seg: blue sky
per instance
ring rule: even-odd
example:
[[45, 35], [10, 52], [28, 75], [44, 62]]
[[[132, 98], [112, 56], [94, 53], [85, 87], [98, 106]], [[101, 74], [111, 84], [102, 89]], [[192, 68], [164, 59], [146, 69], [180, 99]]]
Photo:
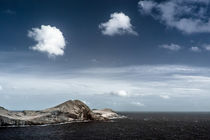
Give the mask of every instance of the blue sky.
[[169, 1], [165, 0], [161, 1], [150, 0], [146, 1], [142, 0], [118, 0], [114, 1], [108, 0], [101, 1], [93, 0], [83, 1], [69, 0], [55, 1], [45, 0], [47, 1], [35, 0], [30, 1], [25, 0], [19, 1], [6, 0], [0, 2], [0, 76], [0, 105], [12, 110], [29, 109], [41, 109], [49, 107], [70, 99], [79, 99], [85, 102], [92, 108], [103, 108], [107, 107], [122, 111], [210, 111], [210, 105], [208, 101], [210, 95], [210, 67], [209, 63], [210, 55], [210, 29], [209, 0], [191, 0], [187, 1], [181, 0]]

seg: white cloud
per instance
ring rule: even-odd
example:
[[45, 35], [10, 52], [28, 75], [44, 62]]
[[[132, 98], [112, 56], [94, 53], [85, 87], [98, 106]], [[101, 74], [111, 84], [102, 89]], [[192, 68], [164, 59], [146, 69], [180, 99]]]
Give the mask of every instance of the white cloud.
[[28, 37], [33, 38], [37, 43], [36, 45], [31, 47], [31, 49], [42, 52], [48, 53], [49, 56], [53, 56], [64, 55], [64, 51], [66, 43], [63, 35], [61, 31], [57, 28], [53, 26], [47, 25], [48, 26], [42, 25], [41, 28], [32, 28], [32, 30], [28, 32]]
[[124, 97], [129, 96], [128, 92], [124, 90], [120, 90], [118, 91], [114, 91], [110, 93], [111, 95], [120, 96]]
[[134, 31], [133, 28], [132, 24], [130, 22], [130, 18], [128, 16], [121, 12], [119, 13], [115, 12], [110, 15], [110, 18], [108, 22], [102, 23], [99, 25], [100, 30], [101, 28], [102, 34], [111, 36], [115, 35], [119, 35], [128, 34], [137, 35], [137, 32]]
[[93, 63], [98, 63], [100, 62], [96, 59], [91, 59], [90, 61]]
[[210, 32], [210, 19], [208, 15], [209, 0], [190, 0], [186, 1], [184, 0], [164, 1], [159, 3], [151, 0], [147, 1], [145, 0], [143, 1], [139, 1], [138, 5], [141, 13], [144, 14], [152, 15], [155, 19], [160, 20], [162, 24], [163, 23], [170, 27], [177, 28], [177, 29], [186, 33], [193, 33]]
[[[147, 14], [150, 14], [152, 10], [152, 9], [158, 4], [152, 1], [139, 1], [139, 3], [138, 3], [140, 8], [140, 12]], [[141, 9], [142, 7], [142, 11]]]
[[161, 98], [166, 99], [170, 99], [170, 96], [168, 95], [160, 95]]
[[194, 46], [190, 48], [191, 51], [196, 52], [201, 52], [201, 49], [198, 47]]
[[172, 44], [167, 45], [169, 44], [166, 44], [160, 45], [160, 48], [168, 49], [172, 51], [177, 51], [181, 49], [181, 46], [176, 44], [170, 43]]
[[3, 89], [1, 85], [0, 86], [0, 91]]
[[132, 105], [139, 106], [145, 106], [143, 103], [139, 102], [131, 102]]
[[205, 44], [204, 46], [203, 44], [203, 47], [205, 50], [210, 51], [210, 45], [209, 44]]

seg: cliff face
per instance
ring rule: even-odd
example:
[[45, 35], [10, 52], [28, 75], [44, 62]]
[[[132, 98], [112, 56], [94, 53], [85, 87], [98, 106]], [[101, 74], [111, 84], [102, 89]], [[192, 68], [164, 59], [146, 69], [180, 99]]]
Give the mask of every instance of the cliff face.
[[[86, 121], [91, 120], [104, 121], [104, 120], [113, 119], [108, 115], [104, 115], [106, 114], [110, 114], [114, 113], [113, 111], [109, 110], [98, 110], [98, 113], [97, 110], [92, 111], [87, 105], [82, 102], [78, 100], [70, 100], [54, 107], [43, 110], [37, 111], [9, 111], [1, 107], [0, 108], [0, 126], [6, 126], [13, 125], [17, 126], [24, 125], [35, 125], [52, 124], [69, 122], [80, 121]], [[116, 112], [115, 115], [117, 115]]]

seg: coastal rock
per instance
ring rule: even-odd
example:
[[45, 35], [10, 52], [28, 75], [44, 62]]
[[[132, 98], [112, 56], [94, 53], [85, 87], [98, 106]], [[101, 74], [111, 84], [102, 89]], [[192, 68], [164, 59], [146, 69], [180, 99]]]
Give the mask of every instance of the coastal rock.
[[117, 113], [110, 109], [103, 109], [99, 110], [93, 110], [93, 113], [97, 114], [101, 117], [108, 119], [115, 119], [120, 117]]
[[78, 100], [70, 100], [54, 107], [43, 110], [35, 111], [11, 111], [7, 110], [2, 107], [0, 107], [0, 126], [11, 126], [32, 125], [36, 125], [53, 124], [70, 122], [83, 121], [104, 121], [118, 117], [118, 114], [111, 110], [112, 109], [94, 110], [92, 111], [87, 105], [82, 102]]

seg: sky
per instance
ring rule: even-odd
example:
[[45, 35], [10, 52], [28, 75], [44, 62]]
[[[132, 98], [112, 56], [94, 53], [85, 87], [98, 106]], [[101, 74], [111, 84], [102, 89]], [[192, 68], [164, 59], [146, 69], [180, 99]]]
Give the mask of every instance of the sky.
[[50, 107], [71, 99], [78, 99], [84, 102], [91, 108], [111, 108], [117, 111], [210, 111], [210, 62], [210, 0], [175, 0], [171, 1], [165, 0], [94, 0], [5, 0], [0, 0], [0, 7], [0, 105], [11, 110], [34, 109], [36, 110]]

